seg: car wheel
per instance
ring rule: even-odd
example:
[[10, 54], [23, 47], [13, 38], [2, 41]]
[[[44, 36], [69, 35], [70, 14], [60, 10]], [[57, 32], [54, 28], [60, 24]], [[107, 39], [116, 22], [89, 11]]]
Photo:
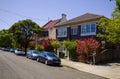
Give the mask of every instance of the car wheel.
[[37, 58], [37, 62], [40, 62], [40, 60], [41, 59]]
[[48, 60], [46, 60], [45, 63], [46, 65], [50, 65], [48, 63]]

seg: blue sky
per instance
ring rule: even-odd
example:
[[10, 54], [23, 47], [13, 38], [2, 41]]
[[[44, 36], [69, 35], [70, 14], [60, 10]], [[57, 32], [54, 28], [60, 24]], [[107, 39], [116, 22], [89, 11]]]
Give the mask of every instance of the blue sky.
[[30, 19], [32, 20], [41, 26], [48, 22], [48, 17], [50, 21], [56, 19], [61, 18], [61, 14], [63, 13], [67, 14], [67, 19], [71, 19], [78, 16], [82, 15], [86, 13], [91, 13], [103, 15], [109, 18], [111, 18], [111, 13], [113, 12], [115, 5], [115, 1], [111, 2], [108, 0], [0, 0], [0, 30], [3, 29], [8, 29], [11, 25], [20, 20], [26, 19]]

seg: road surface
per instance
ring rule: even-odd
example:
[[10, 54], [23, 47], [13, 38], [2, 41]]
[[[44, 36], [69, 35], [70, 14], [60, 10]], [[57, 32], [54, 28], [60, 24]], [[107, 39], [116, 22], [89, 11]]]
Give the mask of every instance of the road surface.
[[22, 56], [18, 56], [12, 53], [8, 52], [0, 51], [0, 79], [106, 79], [106, 78], [95, 75], [88, 73], [84, 72], [69, 68], [65, 67], [58, 67], [52, 66], [48, 66], [42, 63], [40, 63], [34, 60], [27, 59], [26, 57]]

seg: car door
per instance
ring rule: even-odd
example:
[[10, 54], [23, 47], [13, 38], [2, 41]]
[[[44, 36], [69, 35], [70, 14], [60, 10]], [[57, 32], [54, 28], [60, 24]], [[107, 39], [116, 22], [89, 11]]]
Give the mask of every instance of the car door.
[[41, 53], [40, 58], [42, 62], [45, 62], [46, 60], [46, 54], [45, 53]]

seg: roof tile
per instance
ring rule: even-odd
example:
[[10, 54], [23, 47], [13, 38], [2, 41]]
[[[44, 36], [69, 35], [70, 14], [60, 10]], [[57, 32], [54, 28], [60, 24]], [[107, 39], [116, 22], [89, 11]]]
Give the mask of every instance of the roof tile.
[[59, 23], [61, 19], [56, 19], [58, 20], [51, 20], [42, 27], [46, 29], [47, 29], [52, 27], [58, 23], [58, 21]]

